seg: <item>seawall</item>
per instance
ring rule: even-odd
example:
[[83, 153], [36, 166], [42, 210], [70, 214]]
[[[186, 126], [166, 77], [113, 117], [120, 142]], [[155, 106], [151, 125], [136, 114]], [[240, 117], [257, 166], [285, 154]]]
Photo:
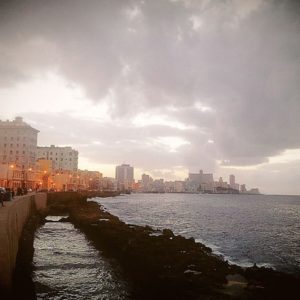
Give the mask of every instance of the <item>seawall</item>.
[[17, 197], [11, 202], [5, 202], [5, 207], [0, 207], [0, 290], [5, 291], [10, 291], [12, 284], [12, 278], [16, 264], [16, 260], [19, 247], [20, 238], [25, 224], [32, 213], [36, 210], [42, 210], [46, 208], [47, 204], [47, 193], [36, 193], [38, 194], [33, 194]]

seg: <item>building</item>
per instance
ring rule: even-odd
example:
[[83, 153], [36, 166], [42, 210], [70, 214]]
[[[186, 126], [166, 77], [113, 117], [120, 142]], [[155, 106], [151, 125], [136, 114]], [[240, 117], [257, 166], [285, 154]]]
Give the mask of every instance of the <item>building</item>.
[[101, 190], [106, 191], [117, 191], [117, 182], [115, 178], [107, 177], [103, 177], [101, 181]]
[[200, 173], [189, 173], [189, 175], [187, 181], [199, 184], [199, 189], [204, 192], [212, 192], [214, 188], [214, 183], [213, 174], [209, 173], [205, 174], [201, 169], [199, 172]]
[[118, 183], [118, 189], [121, 190], [127, 190], [132, 188], [132, 185], [134, 181], [134, 168], [128, 164], [123, 164], [121, 165], [116, 167], [116, 177], [115, 177]]
[[17, 117], [12, 121], [0, 121], [0, 164], [13, 165], [23, 170], [27, 170], [31, 168], [34, 168], [36, 159], [37, 140], [38, 130], [33, 128], [29, 124], [25, 123], [21, 117]]
[[188, 180], [190, 181], [197, 182], [201, 184], [202, 183], [214, 183], [213, 174], [209, 173], [205, 174], [201, 169], [199, 172], [200, 173], [189, 173], [189, 175]]
[[230, 175], [229, 178], [229, 184], [231, 188], [235, 188], [235, 176], [234, 175]]
[[141, 189], [141, 191], [146, 192], [150, 192], [152, 190], [152, 186], [153, 178], [151, 176], [146, 174], [142, 174], [140, 187]]
[[78, 151], [75, 150], [70, 147], [58, 147], [54, 145], [49, 146], [51, 147], [37, 147], [37, 159], [48, 160], [54, 161], [53, 162], [53, 169], [55, 170], [76, 171], [78, 170]]
[[240, 192], [242, 193], [246, 193], [247, 191], [245, 183], [244, 185], [243, 183], [240, 187]]

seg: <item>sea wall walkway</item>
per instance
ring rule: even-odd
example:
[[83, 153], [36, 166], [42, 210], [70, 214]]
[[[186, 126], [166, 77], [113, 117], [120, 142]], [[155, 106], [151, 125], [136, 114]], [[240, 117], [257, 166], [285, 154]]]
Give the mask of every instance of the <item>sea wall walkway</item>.
[[11, 202], [5, 202], [5, 206], [0, 208], [0, 290], [10, 290], [12, 283], [13, 272], [14, 272], [19, 245], [19, 241], [22, 233], [23, 228], [31, 214], [35, 211], [45, 209], [47, 205], [47, 193], [33, 193], [27, 195], [16, 197]]

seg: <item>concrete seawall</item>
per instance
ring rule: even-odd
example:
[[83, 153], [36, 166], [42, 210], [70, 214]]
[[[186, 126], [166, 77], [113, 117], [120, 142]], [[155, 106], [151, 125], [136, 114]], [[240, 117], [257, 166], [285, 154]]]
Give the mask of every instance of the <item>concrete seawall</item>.
[[12, 278], [15, 267], [17, 254], [18, 253], [19, 243], [23, 228], [31, 214], [35, 209], [40, 210], [45, 209], [47, 205], [47, 193], [40, 193], [36, 194], [32, 194], [15, 198], [12, 202], [5, 202], [5, 207], [0, 207], [0, 290], [10, 290], [12, 283]]

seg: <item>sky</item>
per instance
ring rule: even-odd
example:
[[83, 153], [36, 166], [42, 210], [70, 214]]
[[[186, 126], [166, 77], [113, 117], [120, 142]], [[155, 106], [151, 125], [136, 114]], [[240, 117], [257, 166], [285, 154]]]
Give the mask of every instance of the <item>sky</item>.
[[229, 174], [235, 174], [237, 183], [246, 183], [247, 187], [259, 187], [262, 193], [279, 194], [300, 194], [300, 8], [300, 1], [269, 0], [202, 0], [84, 0], [52, 0], [2, 0], [0, 4], [0, 120], [23, 116], [24, 120], [40, 131], [38, 138], [39, 145], [70, 145], [80, 152], [79, 168], [101, 171], [106, 176], [114, 176], [115, 165], [128, 163], [134, 166], [136, 180], [144, 172], [155, 177], [169, 180], [186, 179], [188, 172], [213, 172], [217, 181], [220, 175], [227, 181]]

